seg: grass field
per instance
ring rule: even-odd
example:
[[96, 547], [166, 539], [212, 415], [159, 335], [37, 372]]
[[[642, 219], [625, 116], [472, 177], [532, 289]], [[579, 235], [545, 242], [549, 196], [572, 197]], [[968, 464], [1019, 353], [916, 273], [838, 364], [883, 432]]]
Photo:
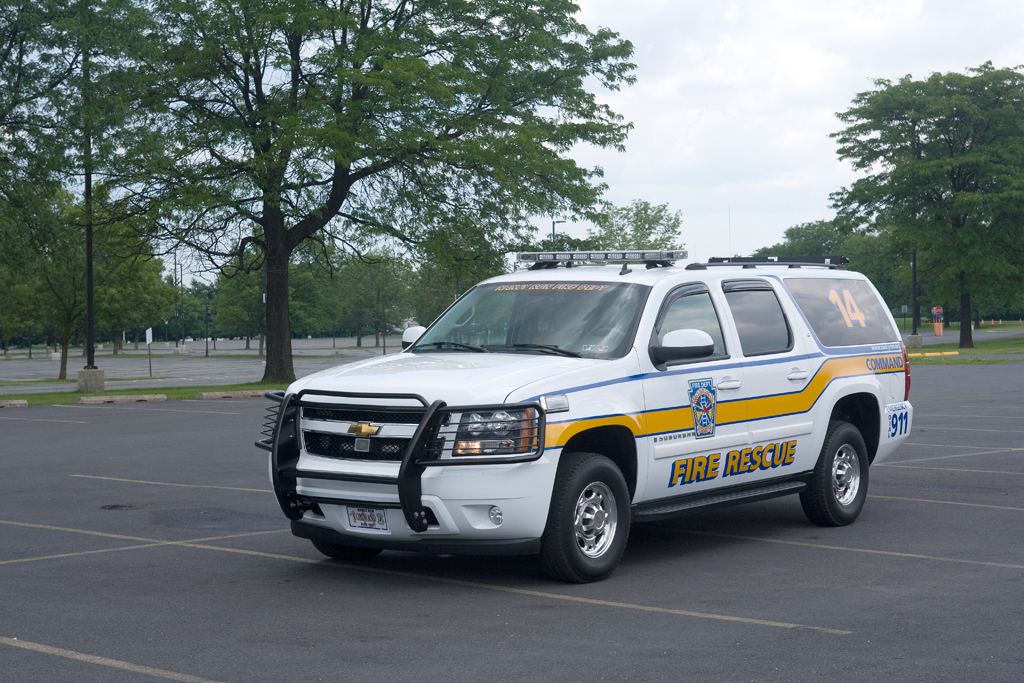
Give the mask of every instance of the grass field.
[[108, 391], [100, 393], [65, 392], [45, 394], [32, 394], [0, 395], [0, 400], [23, 399], [27, 401], [30, 406], [41, 405], [61, 405], [74, 404], [78, 398], [85, 396], [163, 394], [170, 400], [195, 399], [199, 392], [217, 392], [251, 390], [282, 390], [286, 388], [286, 384], [255, 382], [242, 384], [230, 385], [142, 388]]
[[920, 365], [960, 365], [967, 364], [972, 365], [995, 364], [1000, 364], [1020, 362], [1024, 361], [1024, 357], [1019, 359], [1007, 358], [989, 358], [966, 356], [949, 356], [945, 357], [918, 357], [910, 358], [910, 364], [911, 368]]
[[[1003, 324], [999, 325], [999, 319], [997, 318], [994, 326], [990, 324], [993, 319], [985, 319], [980, 327], [976, 327], [975, 331], [997, 330], [998, 331], [1017, 331], [1024, 330], [1024, 324], [1020, 323], [1019, 319], [1015, 318], [1011, 320], [1007, 319], [1003, 319]], [[912, 327], [908, 317], [905, 323], [903, 318], [894, 314], [898, 328], [902, 331], [910, 331]], [[945, 334], [959, 333], [960, 325], [959, 321], [955, 321], [950, 323], [949, 327], [945, 328]], [[924, 332], [930, 332], [933, 328], [932, 323], [928, 322], [919, 325], [919, 331]]]
[[[29, 386], [55, 384], [76, 384], [78, 379], [68, 379], [64, 380], [54, 379], [47, 379], [43, 380], [22, 380], [0, 381], [0, 387], [11, 386]], [[106, 378], [105, 382], [128, 381], [155, 380], [172, 379], [169, 377], [159, 376], [153, 377], [137, 377], [115, 378]]]
[[994, 339], [986, 340], [982, 335], [975, 335], [974, 348], [966, 349], [960, 349], [957, 341], [939, 344], [930, 344], [920, 350], [928, 353], [949, 351], [957, 351], [962, 355], [987, 354], [1024, 354], [1024, 336], [1000, 339]]

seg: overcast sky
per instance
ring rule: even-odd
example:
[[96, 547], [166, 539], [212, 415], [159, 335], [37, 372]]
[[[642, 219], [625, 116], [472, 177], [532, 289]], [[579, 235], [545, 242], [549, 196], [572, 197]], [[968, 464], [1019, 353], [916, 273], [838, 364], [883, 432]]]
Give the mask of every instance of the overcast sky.
[[[830, 134], [840, 128], [834, 113], [847, 109], [855, 94], [872, 88], [873, 78], [897, 79], [908, 74], [920, 79], [933, 72], [961, 71], [990, 60], [997, 67], [1024, 65], [1024, 2], [989, 0], [924, 2], [911, 0], [695, 2], [676, 0], [579, 0], [582, 21], [592, 30], [604, 25], [634, 43], [637, 84], [620, 92], [600, 96], [634, 125], [625, 153], [580, 148], [575, 156], [583, 165], [604, 167], [609, 200], [622, 205], [637, 197], [683, 211], [683, 236], [692, 258], [728, 255], [730, 212], [732, 253], [745, 255], [759, 247], [779, 242], [787, 226], [833, 216], [828, 195], [856, 178], [848, 164], [838, 162]], [[585, 237], [587, 226], [568, 224], [568, 233]]]

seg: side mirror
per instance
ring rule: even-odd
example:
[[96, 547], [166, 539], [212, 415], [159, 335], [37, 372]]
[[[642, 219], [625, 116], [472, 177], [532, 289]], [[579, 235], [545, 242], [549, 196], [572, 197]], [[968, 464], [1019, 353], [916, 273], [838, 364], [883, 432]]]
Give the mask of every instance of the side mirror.
[[426, 328], [422, 326], [413, 326], [405, 329], [403, 332], [401, 342], [403, 350], [406, 349], [418, 340], [426, 330]]
[[710, 356], [714, 353], [714, 341], [710, 335], [702, 330], [692, 329], [681, 329], [672, 331], [666, 334], [663, 341], [663, 345], [651, 344], [650, 349], [650, 355], [656, 365], [663, 365], [670, 361], [694, 359]]

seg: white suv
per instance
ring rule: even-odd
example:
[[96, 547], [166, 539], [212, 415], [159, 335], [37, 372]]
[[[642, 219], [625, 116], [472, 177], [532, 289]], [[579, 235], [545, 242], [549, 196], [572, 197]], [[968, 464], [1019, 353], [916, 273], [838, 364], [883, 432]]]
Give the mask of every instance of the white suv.
[[429, 327], [408, 330], [404, 352], [322, 371], [267, 396], [275, 400], [261, 447], [270, 452], [270, 479], [295, 535], [309, 539], [328, 557], [368, 560], [384, 549], [473, 554], [539, 554], [549, 575], [582, 583], [608, 577], [621, 559], [632, 523], [661, 520], [722, 506], [799, 493], [804, 511], [814, 524], [833, 526], [853, 523], [865, 503], [870, 464], [886, 458], [909, 436], [912, 416], [908, 359], [891, 315], [873, 285], [862, 275], [825, 260], [718, 259], [682, 268], [670, 264], [686, 252], [520, 253], [531, 268], [478, 283]]

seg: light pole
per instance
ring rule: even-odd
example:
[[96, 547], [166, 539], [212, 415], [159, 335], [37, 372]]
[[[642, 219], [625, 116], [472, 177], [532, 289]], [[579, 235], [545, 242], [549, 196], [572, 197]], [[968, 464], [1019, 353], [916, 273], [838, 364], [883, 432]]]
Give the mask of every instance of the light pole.
[[210, 311], [209, 307], [206, 308], [205, 329], [205, 357], [209, 358], [209, 317]]
[[912, 303], [911, 307], [912, 321], [912, 335], [918, 335], [918, 313], [917, 292], [916, 263], [916, 247], [912, 252]]
[[552, 249], [555, 249], [556, 224], [565, 223], [565, 220], [556, 220], [552, 219]]

